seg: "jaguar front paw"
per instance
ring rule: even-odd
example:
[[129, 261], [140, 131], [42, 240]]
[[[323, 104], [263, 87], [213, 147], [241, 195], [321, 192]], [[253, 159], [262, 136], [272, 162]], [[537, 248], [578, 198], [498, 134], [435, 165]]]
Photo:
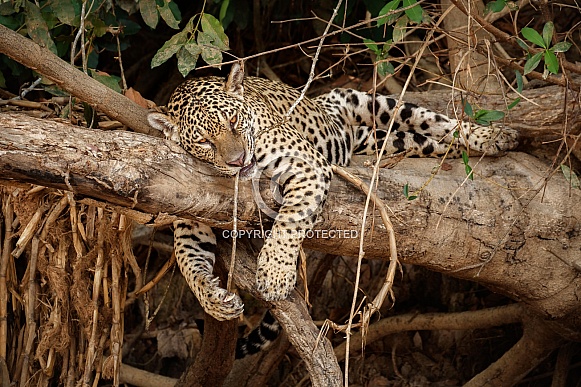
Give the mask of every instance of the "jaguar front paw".
[[224, 289], [218, 286], [218, 278], [214, 278], [211, 282], [211, 286], [204, 289], [202, 294], [199, 298], [200, 303], [205, 311], [207, 313], [219, 321], [230, 320], [236, 318], [242, 314], [244, 306], [239, 296]]
[[260, 267], [257, 269], [256, 280], [257, 288], [263, 299], [267, 301], [277, 301], [287, 299], [294, 288], [296, 280], [296, 272], [293, 265], [293, 270], [288, 272], [271, 270]]

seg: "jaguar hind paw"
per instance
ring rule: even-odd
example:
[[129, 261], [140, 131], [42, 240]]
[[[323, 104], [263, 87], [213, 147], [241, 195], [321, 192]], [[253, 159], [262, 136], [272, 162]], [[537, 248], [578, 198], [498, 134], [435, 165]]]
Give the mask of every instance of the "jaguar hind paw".
[[519, 134], [517, 130], [497, 124], [493, 126], [474, 128], [470, 134], [469, 141], [470, 148], [474, 149], [487, 155], [496, 155], [503, 152], [514, 149], [518, 146], [518, 142]]
[[[204, 290], [203, 296], [199, 297], [199, 301], [206, 313], [207, 313], [219, 321], [231, 320], [241, 315], [245, 306], [239, 296], [220, 287], [216, 285]], [[213, 281], [211, 282], [214, 284], [217, 282]]]

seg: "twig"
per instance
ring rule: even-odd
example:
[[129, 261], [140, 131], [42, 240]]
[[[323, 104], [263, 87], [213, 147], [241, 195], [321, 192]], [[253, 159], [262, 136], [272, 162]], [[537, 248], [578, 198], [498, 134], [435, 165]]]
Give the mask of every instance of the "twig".
[[[261, 6], [261, 0], [253, 0], [253, 16], [254, 38], [255, 45], [258, 52], [263, 52], [265, 48], [263, 37], [263, 29], [262, 18], [260, 14]], [[267, 63], [263, 56], [259, 61], [260, 71], [269, 79], [276, 81], [281, 82], [281, 80], [278, 76]]]
[[552, 380], [551, 387], [567, 387], [567, 375], [571, 365], [572, 358], [575, 353], [574, 347], [572, 343], [567, 343], [559, 349], [554, 369], [554, 372]]
[[117, 46], [118, 54], [118, 58], [120, 70], [121, 80], [122, 80], [123, 92], [127, 91], [128, 87], [123, 66], [121, 50], [120, 46], [119, 35], [120, 31], [116, 31], [115, 35]]
[[[493, 23], [498, 20], [511, 13], [511, 7], [507, 6], [506, 6], [499, 12], [492, 12], [485, 16], [485, 20], [490, 23]], [[530, 4], [530, 0], [519, 0], [517, 5], [516, 6], [517, 9], [520, 10], [527, 5]]]
[[309, 89], [310, 85], [314, 79], [316, 66], [321, 49], [326, 36], [331, 26], [333, 21], [337, 15], [339, 9], [342, 4], [342, 0], [339, 0], [336, 5], [323, 33], [323, 35], [319, 38], [319, 42], [312, 62], [308, 80], [302, 90], [300, 95], [297, 99], [285, 114], [285, 119], [288, 119], [294, 110], [303, 99], [305, 98], [307, 90]]
[[237, 221], [238, 202], [239, 182], [239, 172], [235, 175], [234, 188], [234, 192], [233, 215], [233, 235], [231, 255], [231, 259], [227, 282], [227, 289], [230, 293], [232, 290], [232, 284], [233, 274], [235, 266], [236, 251], [237, 239], [238, 239], [237, 230], [238, 226]]
[[29, 86], [21, 91], [19, 95], [19, 96], [14, 97], [13, 99], [18, 100], [24, 99], [24, 97], [36, 87], [42, 81], [42, 77], [39, 77]]
[[144, 293], [145, 293], [151, 290], [163, 277], [175, 263], [176, 259], [175, 252], [172, 252], [169, 260], [165, 262], [165, 263], [152, 280], [150, 281], [140, 289], [134, 293], [134, 296], [137, 297]]

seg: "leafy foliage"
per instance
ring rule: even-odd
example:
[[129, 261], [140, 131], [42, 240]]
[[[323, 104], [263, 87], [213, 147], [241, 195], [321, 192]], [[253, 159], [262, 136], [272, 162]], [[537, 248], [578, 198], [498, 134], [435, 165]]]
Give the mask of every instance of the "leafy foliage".
[[162, 47], [153, 58], [151, 64], [152, 68], [158, 66], [165, 62], [175, 54], [178, 61], [178, 68], [180, 72], [184, 77], [196, 67], [197, 61], [200, 55], [205, 62], [211, 65], [220, 65], [222, 62], [222, 51], [229, 50], [229, 41], [219, 20], [213, 16], [205, 13], [201, 13], [192, 17], [182, 31], [176, 34], [167, 42]]
[[493, 121], [497, 121], [502, 119], [505, 117], [505, 113], [497, 110], [493, 110], [479, 109], [475, 113], [471, 105], [468, 101], [464, 101], [464, 112], [478, 124], [485, 126], [490, 126]]
[[[44, 0], [33, 2], [27, 0], [0, 3], [0, 23], [7, 27], [27, 35], [34, 41], [69, 62], [72, 46], [81, 24], [82, 0]], [[125, 8], [106, 0], [98, 0], [94, 2], [87, 2], [85, 12], [85, 47], [87, 54], [87, 66], [91, 69], [97, 69], [100, 55], [105, 51], [114, 51], [123, 50], [128, 47], [127, 38], [135, 34], [141, 29], [140, 25], [131, 19], [131, 13], [138, 9]], [[160, 0], [163, 6], [159, 6], [155, 0], [153, 2], [145, 0], [138, 3], [144, 7], [142, 14], [147, 25], [154, 24], [153, 12], [159, 11], [168, 24], [177, 22], [180, 16], [176, 5], [171, 1]], [[21, 66], [7, 58], [3, 57], [0, 66], [0, 74], [9, 71], [14, 78], [26, 72]], [[89, 71], [90, 75], [120, 91], [117, 78], [111, 78], [105, 81], [106, 74]], [[171, 17], [159, 10], [165, 7], [172, 10]], [[115, 42], [114, 36], [119, 38], [119, 47]]]
[[[543, 28], [542, 36], [535, 30], [525, 26], [521, 31], [521, 33], [525, 39], [537, 46], [543, 48], [543, 51], [538, 52], [528, 58], [524, 67], [524, 75], [532, 72], [540, 63], [542, 59], [544, 62], [544, 66], [543, 77], [546, 78], [551, 73], [556, 75], [559, 71], [559, 63], [555, 54], [568, 51], [572, 44], [564, 41], [551, 45], [554, 32], [554, 24], [551, 22], [546, 22]], [[528, 50], [527, 44], [519, 40], [519, 44]]]

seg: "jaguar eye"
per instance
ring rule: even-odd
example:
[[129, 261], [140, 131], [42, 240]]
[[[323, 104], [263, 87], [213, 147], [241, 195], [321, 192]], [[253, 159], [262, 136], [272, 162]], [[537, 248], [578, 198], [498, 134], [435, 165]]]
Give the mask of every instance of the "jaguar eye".
[[212, 143], [208, 140], [204, 138], [202, 138], [200, 139], [195, 141], [196, 144], [205, 147], [211, 147], [212, 145]]
[[238, 116], [235, 114], [235, 115], [231, 117], [229, 121], [230, 123], [231, 128], [234, 128], [235, 127], [238, 120]]

